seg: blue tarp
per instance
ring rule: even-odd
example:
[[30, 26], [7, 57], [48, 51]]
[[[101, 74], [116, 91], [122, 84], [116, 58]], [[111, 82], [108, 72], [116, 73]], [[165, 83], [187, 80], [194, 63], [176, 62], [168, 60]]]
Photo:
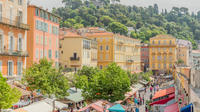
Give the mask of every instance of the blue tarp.
[[188, 105], [182, 108], [181, 107], [181, 112], [194, 112], [193, 109], [193, 104], [192, 103]]
[[116, 112], [125, 112], [125, 109], [119, 104], [117, 104], [113, 106], [108, 109], [109, 111]]

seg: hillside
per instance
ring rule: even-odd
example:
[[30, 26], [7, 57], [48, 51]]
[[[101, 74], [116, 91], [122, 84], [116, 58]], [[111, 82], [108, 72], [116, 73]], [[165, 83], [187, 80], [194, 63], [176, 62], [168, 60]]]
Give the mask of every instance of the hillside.
[[127, 35], [128, 31], [127, 27], [132, 27], [135, 29], [131, 33], [131, 37], [140, 39], [144, 42], [148, 42], [149, 38], [154, 36], [158, 34], [170, 34], [176, 37], [176, 38], [188, 40], [192, 42], [194, 50], [197, 46], [195, 40], [200, 40], [200, 12], [195, 15], [194, 13], [190, 14], [188, 9], [184, 7], [179, 8], [174, 6], [171, 11], [163, 10], [159, 12], [157, 3], [153, 6], [149, 6], [148, 8], [133, 6], [127, 6], [119, 4], [118, 0], [114, 0], [115, 4], [110, 4], [108, 0], [90, 0], [90, 2], [84, 2], [84, 3], [80, 0], [62, 0], [66, 7], [61, 7], [53, 10], [53, 13], [55, 13], [62, 17], [61, 26], [78, 28], [92, 26], [96, 26], [105, 28], [109, 31], [116, 33], [121, 33], [119, 34]]

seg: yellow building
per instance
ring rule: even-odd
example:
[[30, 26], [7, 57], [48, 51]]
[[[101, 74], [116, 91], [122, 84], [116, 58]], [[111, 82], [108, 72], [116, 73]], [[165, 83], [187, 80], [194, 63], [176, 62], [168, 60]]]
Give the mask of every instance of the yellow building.
[[158, 72], [163, 73], [169, 71], [170, 69], [176, 61], [176, 38], [173, 37], [169, 35], [158, 35], [150, 39], [149, 56], [149, 61], [150, 69], [154, 71], [160, 71]]
[[119, 35], [111, 33], [112, 32], [106, 32], [105, 30], [95, 27], [91, 27], [93, 28], [89, 28], [79, 29], [79, 33], [80, 32], [86, 37], [97, 40], [98, 44], [98, 67], [101, 69], [105, 67], [109, 64], [113, 62], [117, 63], [119, 66], [125, 70], [132, 72], [140, 72], [140, 41], [135, 39]]
[[71, 68], [75, 70], [75, 71], [83, 67], [84, 66], [89, 66], [96, 67], [97, 65], [97, 42], [88, 38], [84, 37], [80, 35], [75, 31], [63, 28], [61, 29], [60, 30], [60, 48], [59, 46], [60, 54], [59, 62], [62, 67], [67, 68]]

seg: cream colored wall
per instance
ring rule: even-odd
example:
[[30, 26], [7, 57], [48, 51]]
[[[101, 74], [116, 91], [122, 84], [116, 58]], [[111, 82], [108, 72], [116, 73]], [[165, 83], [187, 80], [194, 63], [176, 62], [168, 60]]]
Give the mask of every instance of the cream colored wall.
[[[60, 48], [59, 53], [59, 61], [62, 67], [63, 65], [63, 68], [66, 64], [68, 68], [69, 66], [70, 68], [71, 64], [80, 65], [81, 67], [82, 63], [82, 57], [81, 59], [82, 55], [82, 38], [64, 38], [64, 40], [61, 39], [60, 42], [60, 46], [61, 44], [62, 48]], [[74, 62], [70, 61], [70, 57], [72, 57], [74, 52], [76, 52], [78, 57], [80, 57], [80, 60], [73, 63]], [[63, 54], [60, 52], [63, 51]]]
[[97, 67], [97, 49], [95, 49], [91, 48], [91, 61], [90, 66], [95, 67]]
[[[127, 37], [116, 35], [114, 41], [115, 50], [114, 51], [114, 62], [115, 62], [125, 70], [133, 72], [135, 71], [139, 71], [140, 69], [140, 42], [139, 40], [133, 39]], [[133, 62], [131, 63], [127, 63], [128, 60], [133, 60]]]
[[190, 66], [189, 63], [189, 49], [186, 47], [178, 47], [177, 50], [177, 62], [179, 58], [180, 59], [183, 60], [185, 65]]
[[27, 21], [27, 0], [23, 0], [23, 4], [22, 5], [18, 5], [18, 0], [13, 0], [13, 2], [12, 2], [8, 0], [0, 0], [0, 3], [2, 3], [2, 11], [3, 9], [2, 17], [4, 17], [10, 19], [10, 8], [12, 8], [12, 17], [13, 19], [11, 20], [16, 20], [16, 19], [18, 12], [18, 11], [22, 11], [23, 13], [23, 23], [25, 23], [26, 25]]

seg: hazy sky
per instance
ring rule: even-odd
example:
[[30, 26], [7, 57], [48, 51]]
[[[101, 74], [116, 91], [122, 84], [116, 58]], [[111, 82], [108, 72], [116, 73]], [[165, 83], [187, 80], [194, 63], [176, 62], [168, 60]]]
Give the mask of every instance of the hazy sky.
[[[121, 0], [121, 3], [127, 5], [131, 5], [142, 6], [147, 7], [149, 5], [153, 5], [151, 4], [157, 3], [159, 7], [159, 9], [163, 9], [165, 8], [170, 9], [174, 6], [181, 7], [183, 6], [189, 8], [190, 10], [190, 12], [196, 12], [200, 10], [200, 0]], [[62, 2], [61, 1], [63, 0], [30, 0], [32, 4], [34, 4], [40, 6], [41, 6], [46, 9], [47, 7], [50, 11], [52, 9], [50, 8], [62, 6]]]

